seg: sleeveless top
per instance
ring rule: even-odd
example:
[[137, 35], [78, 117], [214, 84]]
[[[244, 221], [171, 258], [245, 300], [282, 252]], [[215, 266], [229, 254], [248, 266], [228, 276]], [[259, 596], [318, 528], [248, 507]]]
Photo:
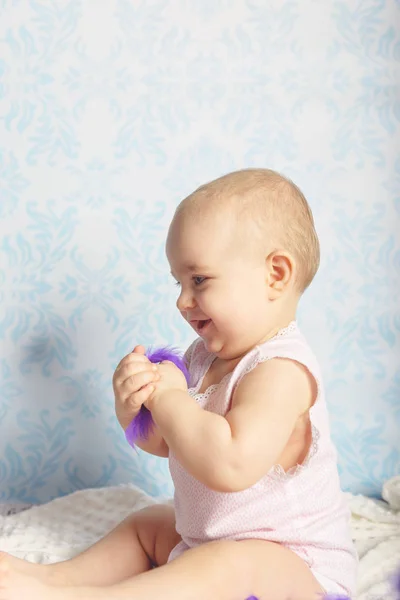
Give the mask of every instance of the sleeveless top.
[[275, 358], [291, 359], [305, 366], [317, 383], [317, 397], [309, 412], [312, 434], [312, 442], [304, 462], [286, 471], [279, 465], [275, 465], [256, 483], [243, 491], [228, 493], [213, 491], [190, 475], [181, 465], [171, 451], [169, 457], [170, 472], [175, 486], [174, 502], [176, 515], [176, 530], [189, 548], [211, 540], [229, 539], [240, 540], [254, 538], [280, 543], [298, 554], [312, 570], [341, 585], [351, 597], [355, 589], [357, 559], [350, 532], [350, 511], [340, 488], [336, 450], [331, 440], [329, 422], [319, 366], [315, 357], [298, 328], [296, 322], [292, 322], [287, 328], [280, 330], [275, 337], [255, 347], [244, 356], [232, 372], [227, 374], [218, 384], [211, 385], [204, 393], [198, 393], [205, 375], [216, 356], [207, 351], [202, 339], [197, 339], [185, 353], [190, 374], [189, 393], [202, 408], [223, 416], [229, 411], [234, 391], [244, 376], [262, 362]]

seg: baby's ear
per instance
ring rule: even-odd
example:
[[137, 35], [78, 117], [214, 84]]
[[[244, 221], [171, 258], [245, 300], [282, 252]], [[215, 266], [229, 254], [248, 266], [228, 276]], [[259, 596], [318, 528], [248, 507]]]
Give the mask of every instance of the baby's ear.
[[294, 259], [288, 252], [276, 250], [270, 253], [266, 260], [267, 274], [268, 294], [269, 300], [275, 300], [285, 292], [293, 280], [294, 274]]

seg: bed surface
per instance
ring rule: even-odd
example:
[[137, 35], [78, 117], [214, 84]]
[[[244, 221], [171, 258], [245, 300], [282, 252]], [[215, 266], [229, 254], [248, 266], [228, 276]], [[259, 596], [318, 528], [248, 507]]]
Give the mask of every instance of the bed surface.
[[[78, 553], [99, 539], [130, 513], [156, 501], [137, 488], [129, 485], [114, 487], [82, 490], [44, 505], [29, 508], [25, 505], [0, 505], [0, 550], [9, 552], [15, 556], [39, 563], [51, 563], [67, 559]], [[400, 567], [400, 477], [395, 477], [385, 484], [382, 494], [387, 502], [375, 500], [361, 496], [346, 495], [352, 514], [352, 532], [360, 559], [357, 600], [368, 600], [372, 598], [388, 600], [393, 598], [388, 581], [391, 574]], [[169, 501], [159, 497], [157, 501]]]

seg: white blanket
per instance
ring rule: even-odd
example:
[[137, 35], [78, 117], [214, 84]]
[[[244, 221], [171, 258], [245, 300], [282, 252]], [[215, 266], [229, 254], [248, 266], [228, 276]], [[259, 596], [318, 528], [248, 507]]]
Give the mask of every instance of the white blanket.
[[[6, 516], [0, 516], [0, 549], [21, 558], [40, 563], [50, 563], [64, 560], [77, 554], [103, 536], [124, 518], [132, 512], [156, 501], [131, 485], [116, 487], [83, 490], [41, 506], [34, 507], [17, 514]], [[389, 576], [400, 567], [400, 477], [396, 477], [385, 484], [382, 496], [389, 502], [381, 502], [361, 496], [346, 495], [352, 511], [352, 525], [353, 535], [360, 558], [360, 564], [357, 600], [387, 600], [394, 599], [388, 581]]]

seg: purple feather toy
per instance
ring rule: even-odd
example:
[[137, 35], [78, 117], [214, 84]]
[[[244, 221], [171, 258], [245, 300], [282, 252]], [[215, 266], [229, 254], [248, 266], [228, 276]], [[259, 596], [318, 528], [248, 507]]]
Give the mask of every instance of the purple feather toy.
[[395, 600], [400, 600], [400, 568], [397, 573], [395, 573], [392, 577], [392, 584], [395, 591]]
[[[129, 444], [134, 447], [136, 440], [141, 439], [147, 439], [151, 433], [153, 428], [153, 422], [151, 413], [143, 404], [140, 411], [128, 426], [125, 432], [125, 436]], [[189, 374], [184, 359], [178, 349], [168, 346], [153, 349], [151, 347], [146, 353], [147, 358], [153, 363], [160, 363], [164, 361], [171, 361], [182, 371], [189, 386]]]

